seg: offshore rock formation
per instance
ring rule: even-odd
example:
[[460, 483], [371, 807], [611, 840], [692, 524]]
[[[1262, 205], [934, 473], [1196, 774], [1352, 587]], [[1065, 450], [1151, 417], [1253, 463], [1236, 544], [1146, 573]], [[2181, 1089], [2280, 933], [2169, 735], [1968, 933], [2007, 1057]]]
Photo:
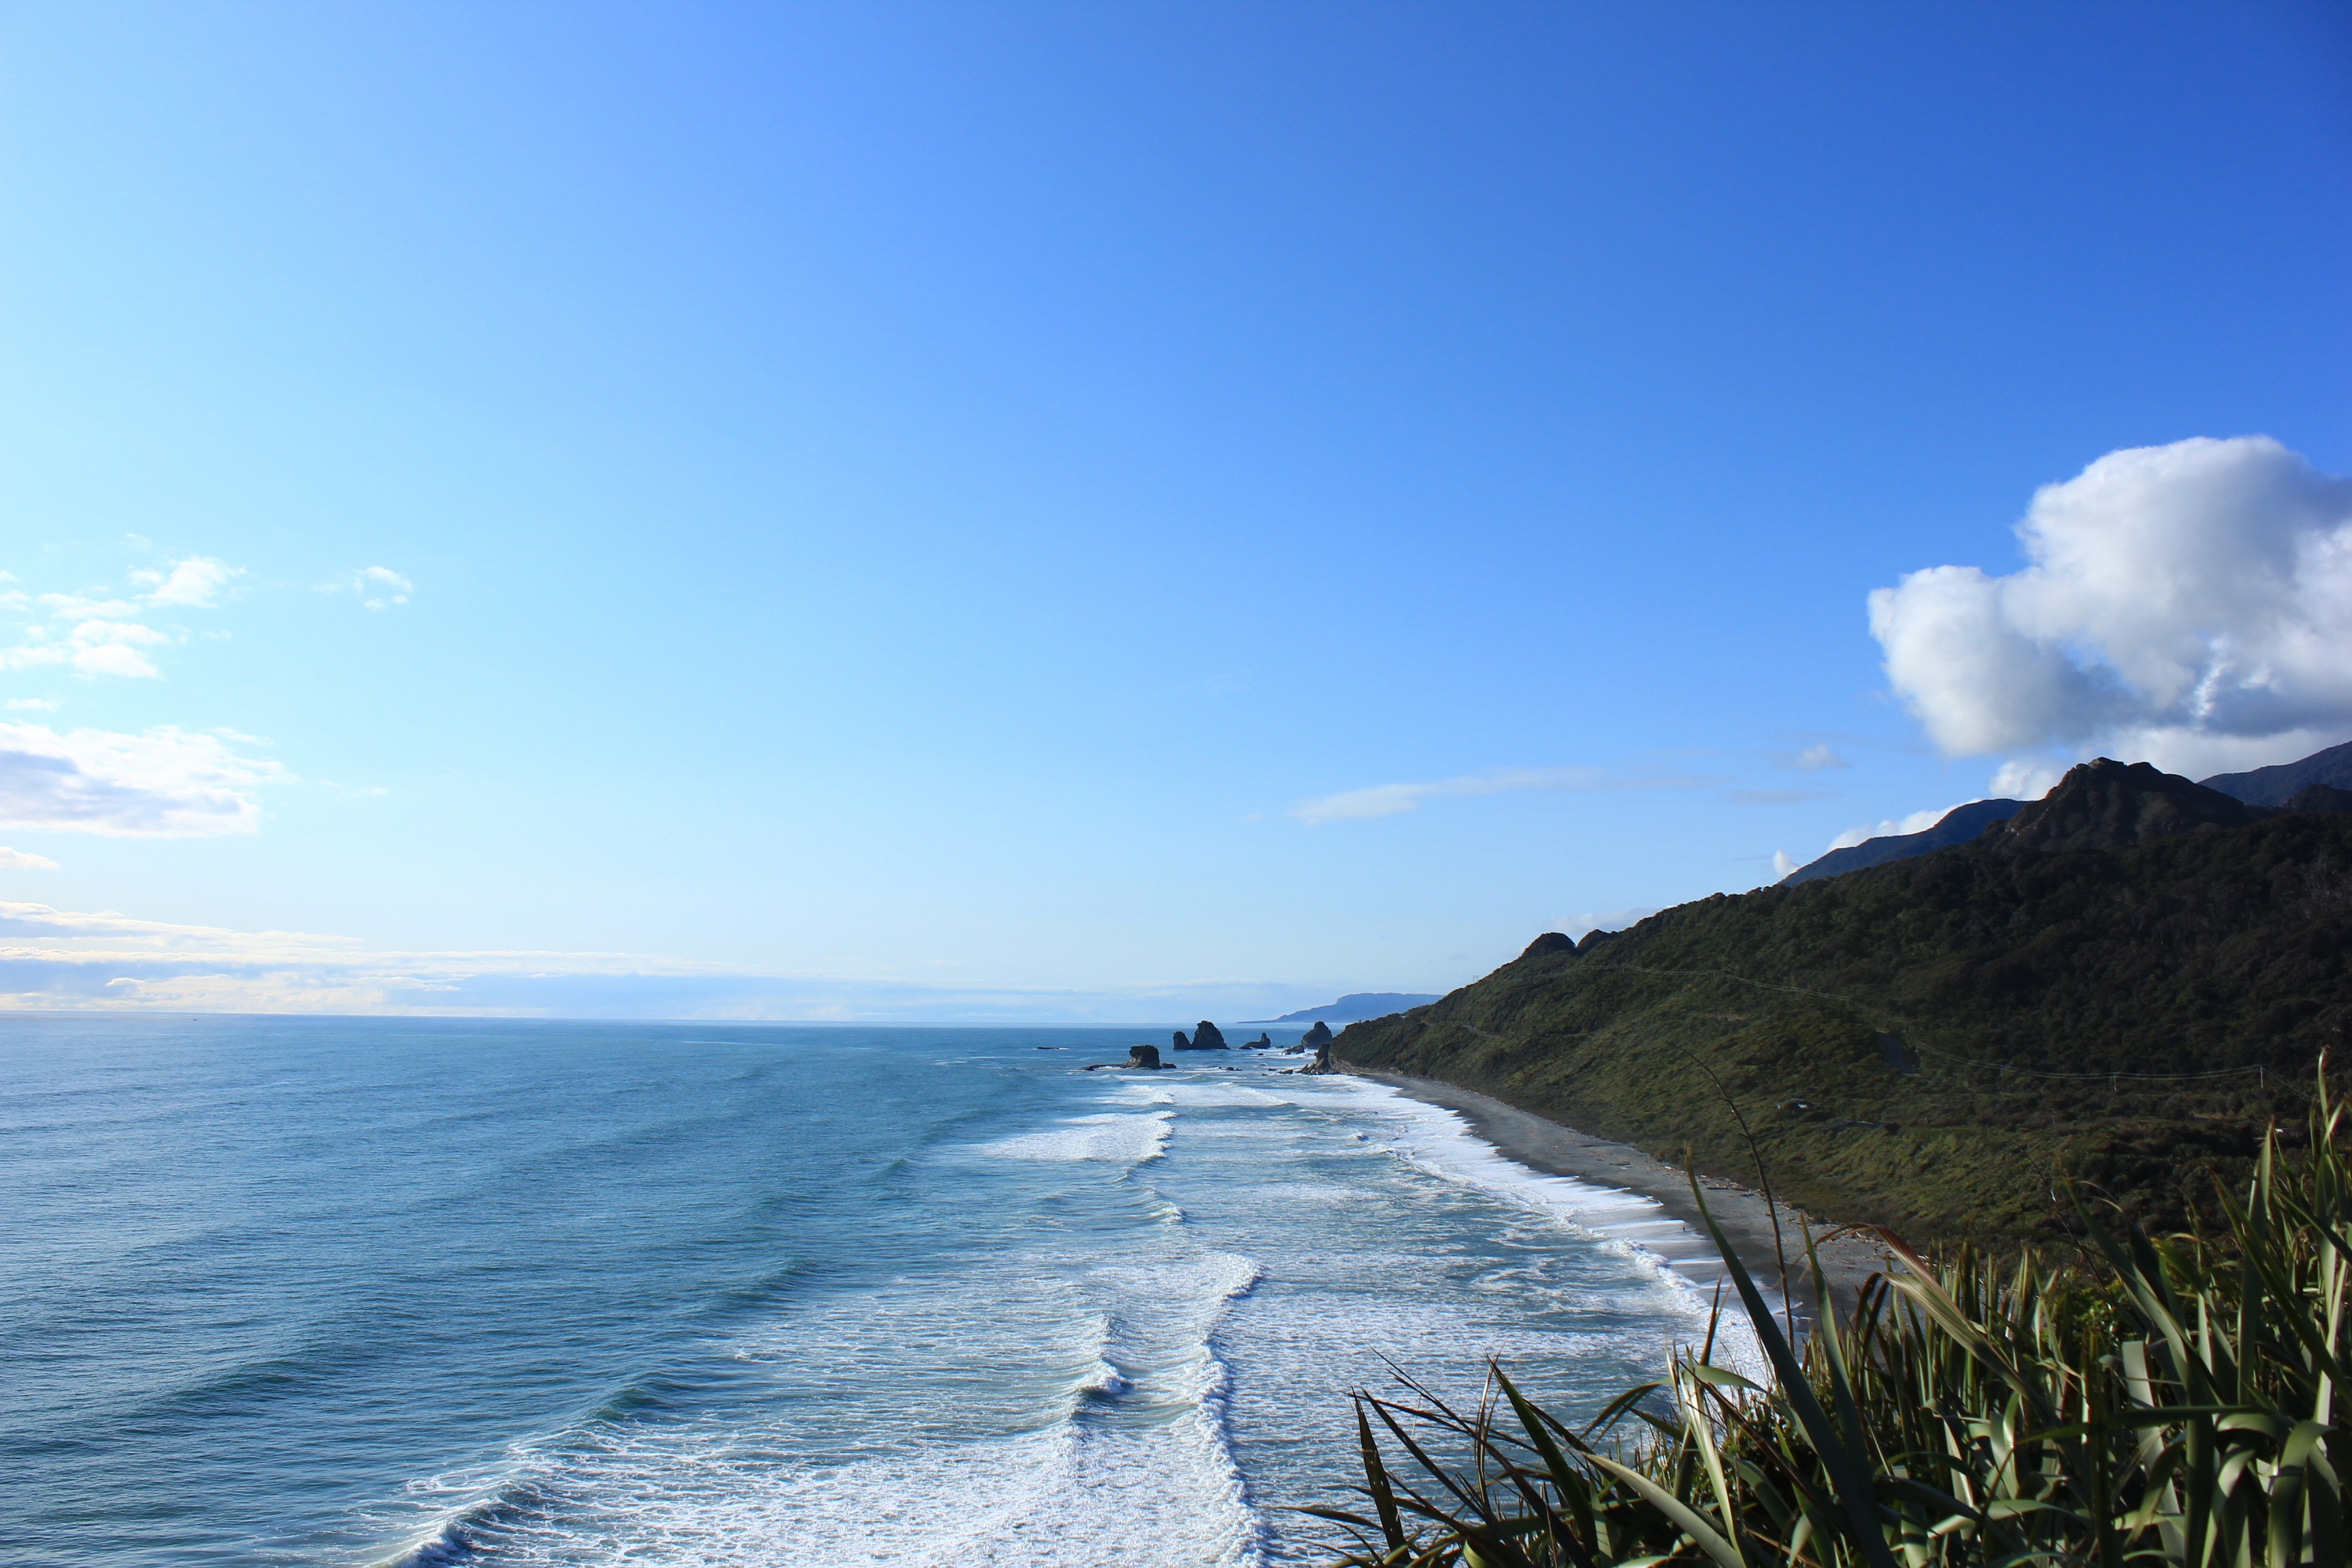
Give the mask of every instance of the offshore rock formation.
[[1328, 1046], [1333, 1038], [1332, 1033], [1325, 1022], [1318, 1019], [1298, 1043], [1301, 1050], [1318, 1050]]
[[1131, 1046], [1129, 1059], [1123, 1063], [1092, 1063], [1084, 1070], [1092, 1071], [1105, 1068], [1118, 1069], [1159, 1070], [1167, 1066], [1160, 1059], [1158, 1047], [1148, 1043]]
[[1302, 1075], [1337, 1075], [1344, 1070], [1335, 1065], [1332, 1058], [1332, 1042], [1327, 1034], [1327, 1037], [1319, 1047], [1312, 1063], [1296, 1070]]
[[1211, 1021], [1202, 1019], [1190, 1039], [1181, 1030], [1174, 1033], [1173, 1048], [1177, 1050], [1223, 1050], [1231, 1048], [1216, 1026]]

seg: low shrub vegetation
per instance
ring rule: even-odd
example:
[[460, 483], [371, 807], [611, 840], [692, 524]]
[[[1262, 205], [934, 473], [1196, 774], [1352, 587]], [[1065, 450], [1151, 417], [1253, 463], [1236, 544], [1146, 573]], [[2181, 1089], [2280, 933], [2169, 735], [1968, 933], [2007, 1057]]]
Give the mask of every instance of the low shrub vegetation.
[[1574, 1426], [1527, 1401], [1498, 1365], [1476, 1406], [1459, 1410], [1409, 1381], [1400, 1395], [1356, 1398], [1363, 1481], [1355, 1505], [1310, 1510], [1354, 1532], [1353, 1568], [1589, 1568], [1711, 1563], [1720, 1568], [2150, 1563], [2228, 1568], [2344, 1563], [2341, 1477], [2352, 1458], [2352, 1418], [2341, 1392], [2352, 1194], [2344, 1102], [2322, 1079], [2300, 1138], [2268, 1131], [2244, 1183], [2219, 1185], [2214, 1229], [2153, 1236], [2127, 1214], [2075, 1191], [2079, 1244], [1998, 1253], [1964, 1244], [1924, 1257], [1901, 1249], [1843, 1321], [1827, 1315], [1800, 1350], [1717, 1229], [1714, 1237], [1772, 1373], [1762, 1385], [1717, 1363], [1718, 1335], [1676, 1359], [1665, 1381], [1627, 1390], [1591, 1421]]

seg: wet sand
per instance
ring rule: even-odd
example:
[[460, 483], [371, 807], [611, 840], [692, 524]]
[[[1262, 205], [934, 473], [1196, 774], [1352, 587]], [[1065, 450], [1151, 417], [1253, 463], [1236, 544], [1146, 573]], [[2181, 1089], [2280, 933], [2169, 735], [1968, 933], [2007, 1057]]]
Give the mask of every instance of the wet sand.
[[[1608, 1142], [1510, 1105], [1494, 1097], [1441, 1081], [1386, 1071], [1356, 1068], [1340, 1064], [1345, 1071], [1397, 1088], [1411, 1097], [1460, 1112], [1475, 1131], [1507, 1158], [1536, 1170], [1650, 1197], [1704, 1237], [1704, 1226], [1685, 1171], [1623, 1143]], [[1775, 1247], [1772, 1209], [1779, 1208], [1781, 1247], [1789, 1258], [1789, 1283], [1801, 1318], [1809, 1318], [1818, 1306], [1803, 1256], [1806, 1228], [1818, 1238], [1834, 1226], [1786, 1203], [1769, 1205], [1759, 1191], [1702, 1175], [1707, 1206], [1748, 1271], [1767, 1290], [1776, 1290], [1782, 1274]], [[1834, 1304], [1841, 1314], [1850, 1310], [1864, 1281], [1890, 1266], [1885, 1247], [1860, 1237], [1843, 1236], [1817, 1247]]]

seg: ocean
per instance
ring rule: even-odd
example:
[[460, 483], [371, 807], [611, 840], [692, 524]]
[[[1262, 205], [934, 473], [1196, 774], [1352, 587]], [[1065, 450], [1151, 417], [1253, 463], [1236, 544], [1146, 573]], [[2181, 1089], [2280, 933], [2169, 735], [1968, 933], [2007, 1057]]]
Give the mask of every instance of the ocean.
[[1472, 1137], [1456, 1116], [1362, 1079], [1293, 1076], [1298, 1056], [1188, 1053], [1164, 1072], [1080, 1071], [1162, 1031], [42, 1015], [0, 1018], [0, 1559], [22, 1564], [621, 1564], [1229, 1565], [1328, 1562], [1333, 1528], [1293, 1510], [1349, 1501], [1354, 1440], [1349, 1391], [1390, 1386], [1396, 1368], [1473, 1401], [1489, 1356], [1562, 1410], [1589, 1412], [1704, 1334], [1709, 1300], [1690, 1237], [1643, 1200], [1528, 1172]]

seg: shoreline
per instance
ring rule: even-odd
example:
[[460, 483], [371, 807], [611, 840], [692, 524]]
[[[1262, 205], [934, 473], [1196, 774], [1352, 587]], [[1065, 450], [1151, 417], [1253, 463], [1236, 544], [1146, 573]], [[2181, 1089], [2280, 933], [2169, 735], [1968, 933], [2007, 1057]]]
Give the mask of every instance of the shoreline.
[[[1630, 1145], [1606, 1141], [1511, 1105], [1491, 1095], [1435, 1079], [1342, 1065], [1342, 1072], [1392, 1087], [1412, 1099], [1454, 1110], [1463, 1117], [1474, 1133], [1508, 1159], [1539, 1172], [1646, 1197], [1696, 1235], [1702, 1246], [1710, 1246], [1685, 1172]], [[1759, 1191], [1718, 1178], [1700, 1176], [1709, 1210], [1750, 1276], [1767, 1291], [1778, 1291], [1781, 1277], [1773, 1236], [1773, 1210], [1778, 1209], [1782, 1246], [1789, 1255], [1789, 1291], [1801, 1321], [1811, 1322], [1819, 1307], [1804, 1259], [1802, 1237], [1807, 1226], [1818, 1237], [1834, 1227], [1783, 1201], [1769, 1205]], [[1816, 1245], [1833, 1305], [1842, 1316], [1851, 1310], [1865, 1279], [1890, 1268], [1885, 1247], [1850, 1235]]]

